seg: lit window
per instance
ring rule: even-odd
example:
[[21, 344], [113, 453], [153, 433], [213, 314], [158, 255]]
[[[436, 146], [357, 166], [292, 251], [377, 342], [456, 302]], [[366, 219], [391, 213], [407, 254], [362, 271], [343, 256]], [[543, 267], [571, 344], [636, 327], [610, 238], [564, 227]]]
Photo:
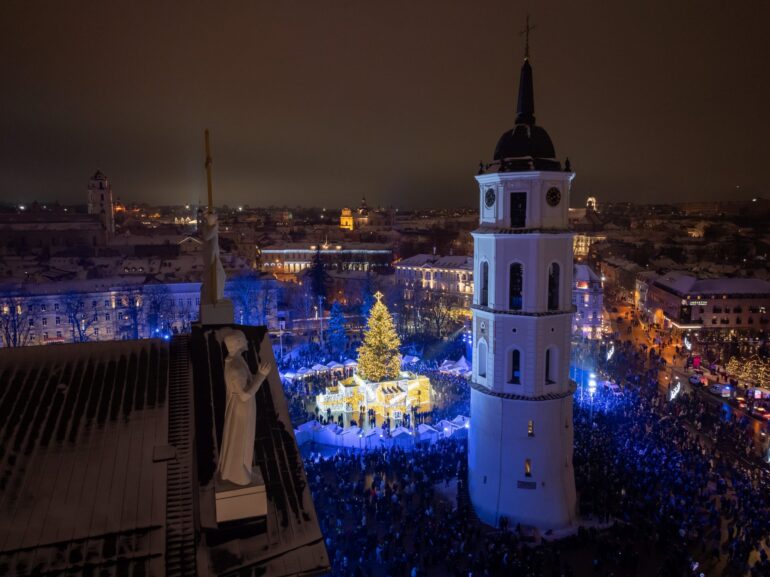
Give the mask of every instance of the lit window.
[[534, 424], [533, 420], [529, 420], [528, 423], [527, 431], [528, 437], [534, 437]]
[[526, 458], [525, 463], [525, 476], [527, 477], [531, 477], [532, 475], [531, 464], [531, 460]]

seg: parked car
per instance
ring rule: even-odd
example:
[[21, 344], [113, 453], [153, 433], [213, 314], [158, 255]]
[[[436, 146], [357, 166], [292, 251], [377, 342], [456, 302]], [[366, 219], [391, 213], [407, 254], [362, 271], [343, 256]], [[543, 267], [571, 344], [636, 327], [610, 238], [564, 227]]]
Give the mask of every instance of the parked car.
[[694, 374], [690, 376], [688, 380], [689, 380], [690, 384], [695, 385], [702, 385], [701, 377], [698, 375]]
[[731, 390], [730, 386], [725, 384], [716, 383], [709, 386], [707, 390], [711, 393], [718, 396], [725, 398], [729, 398]]

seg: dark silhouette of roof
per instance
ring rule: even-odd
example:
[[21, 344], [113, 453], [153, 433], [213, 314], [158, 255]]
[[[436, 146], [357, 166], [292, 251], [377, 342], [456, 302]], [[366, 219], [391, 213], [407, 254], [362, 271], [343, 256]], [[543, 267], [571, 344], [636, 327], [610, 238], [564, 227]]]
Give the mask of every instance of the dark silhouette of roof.
[[[278, 371], [274, 370], [258, 392], [255, 458], [263, 473], [268, 501], [267, 520], [245, 520], [218, 526], [214, 512], [214, 479], [224, 411], [223, 349], [214, 329], [197, 327], [192, 336], [176, 336], [169, 342], [158, 340], [122, 341], [0, 349], [0, 575], [158, 575], [194, 577], [201, 567], [204, 574], [274, 577], [328, 573], [329, 562], [291, 425]], [[255, 371], [258, 358], [275, 362], [265, 327], [231, 326], [244, 332], [249, 342], [248, 362]]]
[[97, 574], [121, 564], [128, 574], [165, 574], [167, 468], [164, 462], [154, 462], [156, 447], [168, 445], [168, 414], [167, 397], [169, 346], [157, 340], [29, 347], [0, 351], [0, 543], [0, 574]]
[[535, 113], [533, 79], [532, 67], [526, 57], [521, 69], [517, 104], [516, 125], [511, 129], [502, 134], [496, 146], [493, 157], [494, 162], [484, 167], [484, 172], [503, 172], [537, 170], [561, 170], [561, 164], [556, 158], [554, 147], [550, 138], [545, 129], [535, 124]]

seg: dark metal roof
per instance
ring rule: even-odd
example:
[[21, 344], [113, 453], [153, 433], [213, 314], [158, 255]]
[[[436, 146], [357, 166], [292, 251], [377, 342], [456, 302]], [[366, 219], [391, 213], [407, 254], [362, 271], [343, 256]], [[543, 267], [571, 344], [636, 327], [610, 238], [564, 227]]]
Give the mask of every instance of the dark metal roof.
[[[311, 575], [329, 572], [329, 563], [277, 372], [273, 372], [257, 394], [257, 432], [254, 461], [262, 467], [268, 499], [268, 521], [233, 523], [221, 528], [212, 517], [214, 504], [213, 482], [224, 413], [223, 348], [214, 329], [198, 327], [191, 337], [176, 337], [169, 343], [157, 340], [123, 341], [30, 347], [0, 351], [0, 575], [109, 574], [194, 576], [200, 568], [203, 573], [272, 576]], [[232, 326], [245, 332], [250, 345], [248, 359], [253, 371], [258, 358], [274, 360], [265, 327]]]
[[79, 575], [114, 571], [118, 565], [129, 574], [164, 574], [166, 498], [166, 463], [152, 461], [156, 448], [168, 444], [167, 392], [169, 349], [162, 341], [148, 340], [31, 347], [0, 351], [0, 552], [0, 574], [58, 574]]
[[275, 368], [256, 395], [257, 408], [255, 450], [255, 463], [260, 466], [265, 481], [268, 501], [268, 514], [266, 522], [261, 524], [245, 522], [222, 528], [213, 523], [213, 494], [218, 452], [224, 423], [225, 393], [223, 369], [226, 350], [222, 342], [225, 333], [216, 331], [232, 329], [243, 331], [250, 345], [246, 357], [252, 371], [256, 373], [258, 360], [275, 362], [266, 327], [230, 325], [226, 327], [195, 327], [192, 336], [192, 354], [195, 400], [197, 478], [199, 483], [201, 528], [207, 547], [205, 560], [201, 560], [211, 574], [226, 574], [271, 576], [324, 574], [329, 571], [329, 562], [295, 438], [278, 372]]
[[561, 171], [561, 165], [556, 156], [553, 144], [545, 129], [535, 124], [535, 112], [532, 68], [527, 57], [525, 58], [520, 75], [517, 111], [514, 128], [503, 133], [497, 143], [493, 156], [494, 162], [482, 167], [482, 172], [512, 172], [536, 170], [551, 171]]

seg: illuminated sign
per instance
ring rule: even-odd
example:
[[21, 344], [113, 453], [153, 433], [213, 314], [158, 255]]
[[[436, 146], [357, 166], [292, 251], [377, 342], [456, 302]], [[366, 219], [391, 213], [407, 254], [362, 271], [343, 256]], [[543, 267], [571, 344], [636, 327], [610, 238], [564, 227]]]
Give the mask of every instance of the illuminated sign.
[[587, 281], [578, 281], [576, 284], [576, 288], [579, 289], [588, 289], [588, 285], [589, 286]]
[[671, 391], [669, 400], [672, 401], [677, 397], [681, 390], [681, 383], [677, 382], [673, 389]]
[[708, 302], [709, 301], [701, 300], [693, 300], [688, 303], [692, 306], [707, 306]]

